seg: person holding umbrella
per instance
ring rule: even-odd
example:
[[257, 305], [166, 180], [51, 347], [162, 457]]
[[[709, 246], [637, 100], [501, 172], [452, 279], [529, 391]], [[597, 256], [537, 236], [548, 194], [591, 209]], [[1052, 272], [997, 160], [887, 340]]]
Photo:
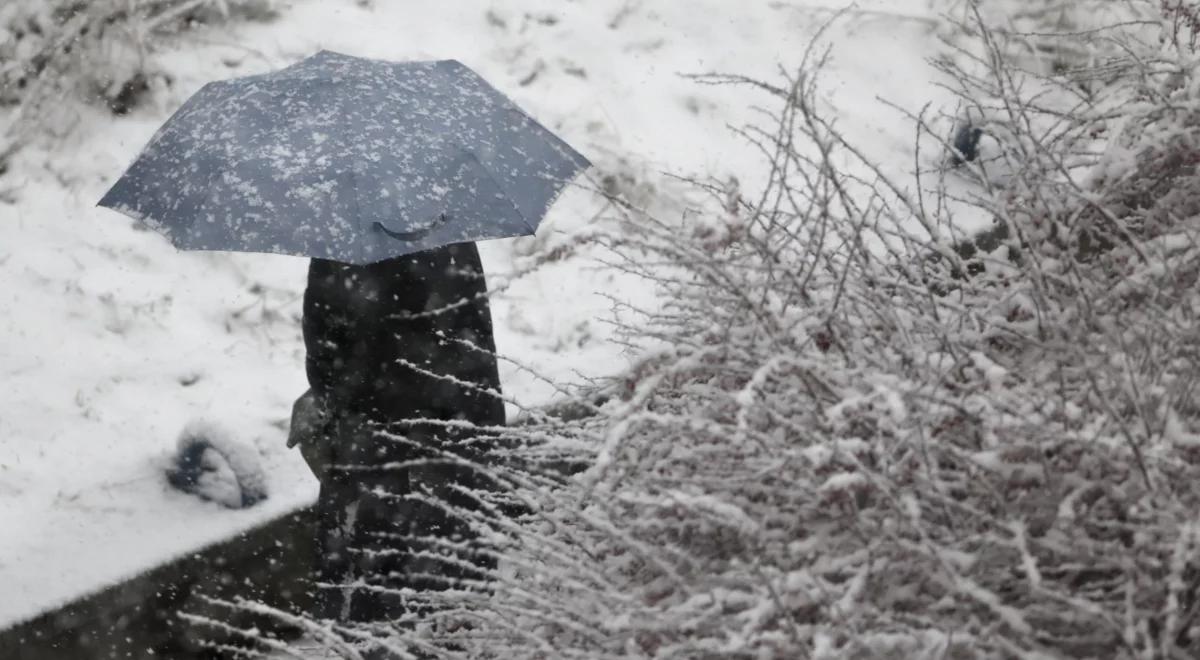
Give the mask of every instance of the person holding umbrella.
[[[442, 451], [475, 463], [486, 457], [488, 429], [502, 426], [505, 420], [483, 272], [476, 246], [468, 241], [361, 266], [313, 258], [305, 295], [303, 324], [310, 391], [297, 402], [290, 444], [300, 444], [322, 482], [318, 505], [319, 583], [336, 586], [361, 581], [385, 591], [331, 587], [320, 591], [318, 614], [323, 618], [369, 621], [396, 618], [405, 612], [404, 602], [394, 592], [403, 587], [437, 588], [469, 576], [455, 560], [471, 561], [472, 557], [449, 557], [444, 561], [415, 555], [438, 551], [414, 538], [433, 535], [459, 544], [470, 536], [469, 527], [439, 508], [401, 495], [426, 491], [464, 511], [473, 508], [473, 500], [456, 489], [487, 489], [489, 481], [469, 467], [445, 460]], [[398, 544], [396, 535], [410, 537]]]
[[392, 63], [324, 51], [280, 71], [207, 84], [171, 117], [99, 203], [153, 225], [182, 249], [273, 252], [311, 257], [303, 321], [309, 389], [294, 406], [291, 442], [299, 444], [322, 485], [318, 501], [320, 617], [357, 621], [393, 618], [405, 611], [398, 587], [434, 588], [468, 576], [461, 561], [437, 561], [429, 546], [395, 540], [412, 536], [440, 538], [461, 545], [470, 538], [467, 526], [407, 493], [429, 493], [469, 508], [463, 490], [486, 488], [486, 479], [451, 456], [476, 460], [485, 453], [487, 430], [505, 423], [485, 286], [475, 240], [533, 234], [555, 197], [590, 163], [468, 68], [454, 60]]

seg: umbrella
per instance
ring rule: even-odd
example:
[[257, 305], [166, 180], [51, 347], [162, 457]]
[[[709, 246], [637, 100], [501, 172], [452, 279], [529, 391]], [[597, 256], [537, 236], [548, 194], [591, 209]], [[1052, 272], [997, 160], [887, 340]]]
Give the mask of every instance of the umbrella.
[[590, 163], [467, 67], [453, 60], [392, 63], [324, 51], [276, 72], [209, 83], [195, 94], [167, 121], [99, 203], [151, 225], [182, 249], [282, 253], [364, 264], [457, 242], [533, 234], [557, 194]]

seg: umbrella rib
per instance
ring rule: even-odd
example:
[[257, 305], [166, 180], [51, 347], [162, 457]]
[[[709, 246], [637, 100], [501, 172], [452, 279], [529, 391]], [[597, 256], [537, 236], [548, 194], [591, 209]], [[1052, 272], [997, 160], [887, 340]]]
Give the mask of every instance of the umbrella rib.
[[[350, 176], [352, 189], [346, 193], [353, 198], [354, 210], [354, 217], [358, 219], [359, 224], [361, 225], [363, 216], [359, 199], [359, 184], [358, 173], [352, 164], [350, 171]], [[358, 245], [359, 261], [368, 258], [366, 245], [367, 241], [355, 241]], [[370, 234], [360, 226], [360, 230], [365, 236]]]
[[532, 225], [529, 220], [521, 210], [512, 200], [505, 189], [497, 179], [492, 171], [470, 150], [466, 148], [460, 143], [455, 141], [461, 150], [466, 153], [469, 158], [474, 161], [493, 184], [502, 194], [505, 201], [512, 207], [531, 234], [536, 233], [536, 226]]
[[[215, 167], [206, 178], [203, 188], [203, 193], [197, 196], [196, 210], [198, 211], [208, 205], [214, 194], [214, 189], [219, 178], [223, 177], [226, 171], [233, 168]], [[168, 232], [168, 238], [177, 238], [180, 242], [180, 247], [187, 236], [194, 236], [193, 229], [199, 220], [198, 213], [188, 218], [187, 222], [181, 223], [180, 234], [173, 237]], [[212, 205], [215, 213], [216, 205]]]
[[[351, 161], [349, 170], [351, 189], [345, 193], [353, 198], [354, 214], [361, 235], [369, 236], [369, 227], [361, 227], [363, 217], [359, 197], [359, 178], [355, 163]], [[337, 143], [343, 150], [347, 150], [352, 142], [349, 132], [349, 122], [344, 122], [335, 123], [335, 134], [337, 138]], [[368, 252], [367, 241], [356, 241], [356, 250], [358, 254], [358, 260], [361, 261], [369, 257]], [[341, 54], [323, 50], [322, 53], [329, 52], [337, 55]]]

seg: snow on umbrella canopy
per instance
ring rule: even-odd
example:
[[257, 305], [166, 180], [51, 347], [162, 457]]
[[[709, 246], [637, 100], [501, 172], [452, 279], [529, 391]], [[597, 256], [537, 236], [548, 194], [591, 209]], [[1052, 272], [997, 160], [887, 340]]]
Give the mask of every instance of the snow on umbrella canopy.
[[364, 264], [452, 243], [533, 234], [556, 195], [590, 163], [465, 66], [454, 60], [393, 63], [323, 51], [281, 71], [210, 83], [194, 94], [167, 122], [99, 203], [155, 226], [179, 248], [282, 253]]

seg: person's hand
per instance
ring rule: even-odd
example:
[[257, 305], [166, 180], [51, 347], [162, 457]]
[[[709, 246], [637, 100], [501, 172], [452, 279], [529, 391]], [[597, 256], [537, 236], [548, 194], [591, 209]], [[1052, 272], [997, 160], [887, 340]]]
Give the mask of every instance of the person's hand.
[[332, 462], [332, 444], [328, 434], [329, 415], [310, 389], [297, 399], [293, 406], [287, 447], [299, 446], [302, 456], [317, 479], [323, 482]]

